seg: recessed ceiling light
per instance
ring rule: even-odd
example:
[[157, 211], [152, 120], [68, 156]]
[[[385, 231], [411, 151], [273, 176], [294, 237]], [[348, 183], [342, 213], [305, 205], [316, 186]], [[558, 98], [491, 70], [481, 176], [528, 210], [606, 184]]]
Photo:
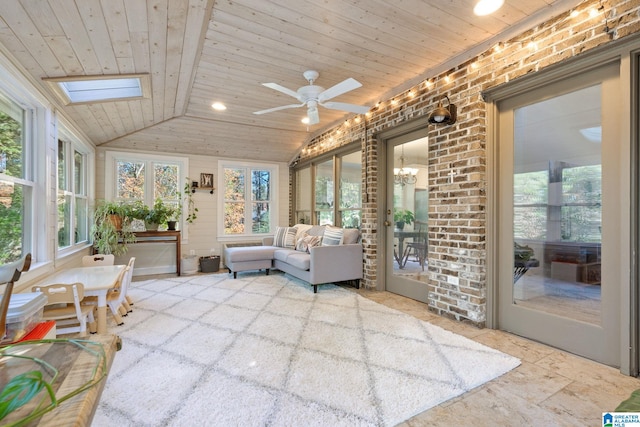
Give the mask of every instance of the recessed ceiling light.
[[310, 117], [305, 117], [300, 121], [304, 124], [309, 124], [310, 119], [308, 118]]
[[504, 4], [504, 0], [479, 0], [474, 9], [474, 13], [479, 16], [484, 16], [492, 13], [498, 10]]
[[150, 96], [150, 84], [148, 74], [137, 74], [135, 75], [116, 75], [82, 76], [50, 78], [43, 79], [48, 82], [56, 94], [66, 104], [75, 104], [103, 102], [137, 99]]
[[227, 107], [222, 103], [218, 102], [214, 102], [212, 105], [212, 108], [215, 110], [219, 111], [223, 111], [227, 109]]

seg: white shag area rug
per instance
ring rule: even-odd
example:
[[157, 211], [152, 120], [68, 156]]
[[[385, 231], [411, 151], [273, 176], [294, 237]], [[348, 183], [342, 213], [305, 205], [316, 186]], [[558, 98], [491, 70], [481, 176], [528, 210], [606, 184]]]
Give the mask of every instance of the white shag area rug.
[[131, 291], [135, 303], [123, 326], [110, 325], [110, 331], [121, 336], [124, 348], [117, 353], [92, 425], [105, 426], [391, 426], [506, 373], [520, 364], [518, 359], [369, 300], [352, 291], [333, 285], [320, 286], [317, 295], [306, 283], [275, 271], [270, 277], [260, 273], [243, 273], [236, 280], [225, 274], [199, 275], [135, 282]]

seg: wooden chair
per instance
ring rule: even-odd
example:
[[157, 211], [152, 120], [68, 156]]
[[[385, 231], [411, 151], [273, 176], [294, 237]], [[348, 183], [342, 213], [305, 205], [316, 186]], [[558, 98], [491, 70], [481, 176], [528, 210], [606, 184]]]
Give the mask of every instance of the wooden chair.
[[47, 297], [47, 303], [44, 308], [43, 316], [43, 320], [54, 320], [56, 323], [56, 330], [57, 334], [65, 334], [79, 332], [81, 336], [86, 336], [88, 324], [92, 332], [95, 332], [94, 306], [80, 304], [84, 297], [84, 286], [81, 282], [72, 284], [55, 284], [44, 286], [33, 286], [32, 292], [43, 292]]
[[415, 255], [415, 261], [419, 262], [423, 272], [424, 270], [424, 266], [427, 258], [428, 244], [428, 224], [425, 222], [416, 220], [413, 227], [417, 227], [418, 235], [415, 237], [413, 242], [407, 243], [404, 256], [404, 263], [411, 255]]
[[29, 253], [20, 259], [11, 263], [6, 264], [0, 267], [0, 284], [6, 284], [3, 296], [0, 305], [0, 341], [2, 341], [6, 332], [6, 320], [9, 304], [13, 290], [14, 282], [18, 281], [21, 275], [21, 273], [29, 270], [31, 263], [31, 254]]
[[[125, 267], [120, 273], [114, 287], [110, 289], [107, 294], [107, 304], [112, 314], [114, 320], [118, 326], [124, 324], [122, 317], [127, 315], [127, 312], [121, 313], [121, 307], [125, 298], [126, 292], [128, 285], [125, 280], [125, 277], [128, 273], [130, 267]], [[83, 302], [83, 304], [95, 307], [97, 304], [97, 297], [87, 297]]]
[[86, 267], [89, 266], [113, 265], [115, 261], [115, 256], [112, 254], [97, 254], [91, 255], [83, 256], [82, 261], [82, 265]]

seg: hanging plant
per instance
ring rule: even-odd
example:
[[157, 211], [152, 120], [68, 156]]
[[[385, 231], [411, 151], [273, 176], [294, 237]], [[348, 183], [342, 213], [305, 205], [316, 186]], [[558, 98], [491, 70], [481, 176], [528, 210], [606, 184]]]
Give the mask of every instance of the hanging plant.
[[184, 198], [187, 208], [187, 216], [185, 217], [185, 221], [191, 224], [197, 219], [198, 208], [195, 206], [195, 202], [193, 198], [193, 194], [195, 193], [195, 189], [192, 189], [191, 184], [190, 178], [186, 177], [186, 182], [184, 188], [184, 193], [185, 197]]

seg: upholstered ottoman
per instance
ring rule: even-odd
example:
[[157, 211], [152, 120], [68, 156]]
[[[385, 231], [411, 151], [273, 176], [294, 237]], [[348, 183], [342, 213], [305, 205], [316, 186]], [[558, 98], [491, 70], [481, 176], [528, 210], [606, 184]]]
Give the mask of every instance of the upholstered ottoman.
[[237, 278], [237, 272], [241, 271], [265, 269], [267, 276], [271, 267], [275, 249], [278, 248], [271, 246], [248, 246], [246, 247], [227, 247], [224, 251], [224, 257], [225, 263], [230, 273], [233, 273], [234, 279]]

